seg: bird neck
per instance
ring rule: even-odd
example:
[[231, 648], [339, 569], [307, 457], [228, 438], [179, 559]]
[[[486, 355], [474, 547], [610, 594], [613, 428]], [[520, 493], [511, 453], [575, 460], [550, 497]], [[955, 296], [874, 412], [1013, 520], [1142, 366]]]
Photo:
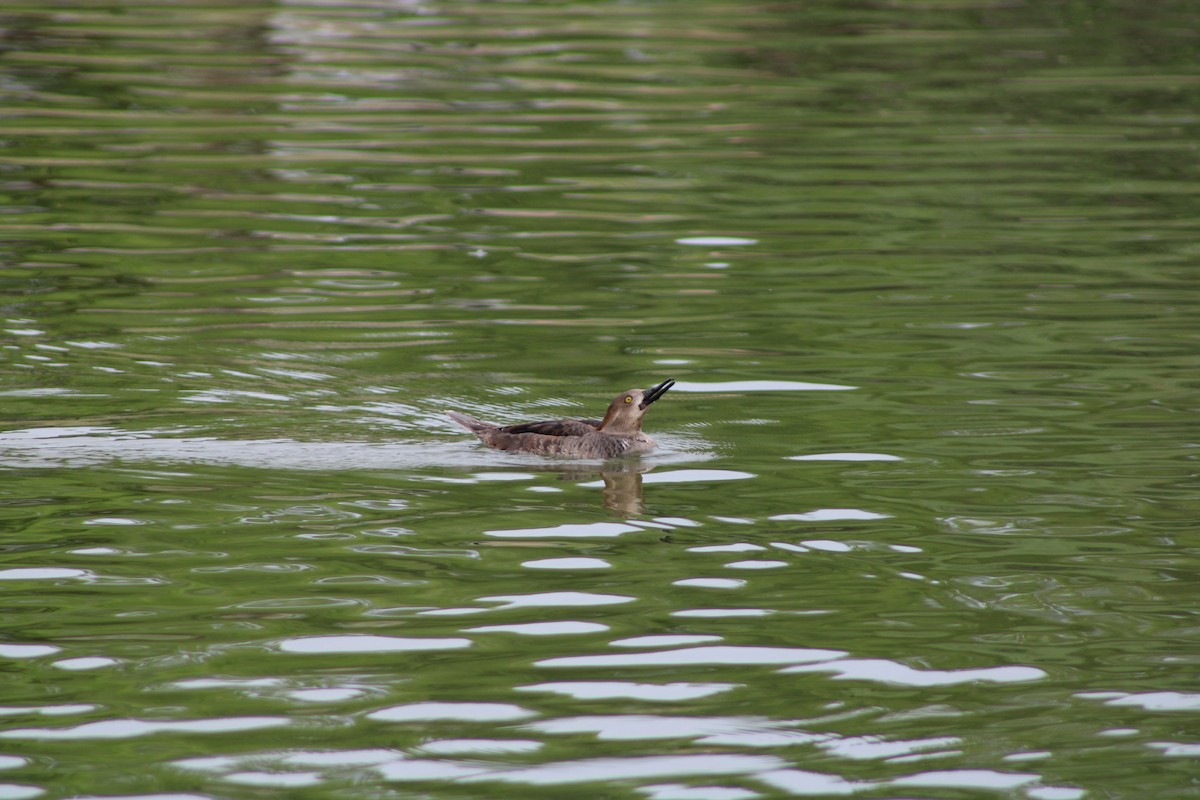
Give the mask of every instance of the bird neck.
[[641, 421], [640, 417], [631, 418], [621, 413], [621, 409], [610, 407], [600, 425], [598, 430], [604, 433], [622, 435], [633, 435], [641, 432]]

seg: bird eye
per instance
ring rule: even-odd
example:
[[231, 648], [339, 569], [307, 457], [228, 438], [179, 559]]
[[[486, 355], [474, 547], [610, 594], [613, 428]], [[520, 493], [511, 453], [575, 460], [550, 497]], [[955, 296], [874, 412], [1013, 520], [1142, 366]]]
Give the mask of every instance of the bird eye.
[[627, 405], [628, 404], [632, 403], [632, 397], [630, 396], [625, 396], [624, 401]]

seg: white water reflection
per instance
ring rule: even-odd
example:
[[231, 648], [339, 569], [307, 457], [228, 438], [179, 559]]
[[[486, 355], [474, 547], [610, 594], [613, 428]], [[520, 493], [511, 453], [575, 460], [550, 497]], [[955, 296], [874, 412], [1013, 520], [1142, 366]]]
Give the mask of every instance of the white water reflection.
[[1143, 693], [1103, 692], [1092, 692], [1076, 693], [1076, 697], [1088, 699], [1102, 700], [1107, 706], [1134, 706], [1150, 711], [1200, 711], [1200, 694], [1170, 691]]
[[1024, 666], [1013, 666], [952, 670], [918, 670], [895, 662], [882, 659], [847, 659], [828, 663], [794, 666], [779, 671], [786, 673], [813, 672], [833, 672], [836, 679], [873, 681], [883, 683], [908, 686], [946, 686], [974, 682], [1013, 683], [1039, 680], [1047, 677], [1047, 672], [1037, 668]]
[[791, 381], [769, 380], [744, 380], [743, 381], [711, 382], [677, 381], [671, 390], [675, 392], [706, 393], [729, 393], [783, 391], [841, 391], [856, 390], [858, 386]]
[[[741, 480], [756, 477], [755, 474], [741, 471], [718, 469], [678, 469], [680, 470], [650, 472], [642, 475], [642, 482], [646, 484], [667, 483], [684, 483]], [[603, 488], [603, 481], [587, 481], [578, 485], [587, 488]], [[698, 524], [690, 520], [686, 520], [682, 522], [691, 526]]]
[[302, 788], [316, 785], [323, 781], [322, 776], [317, 773], [280, 773], [258, 772], [241, 772], [227, 775], [224, 780], [238, 785], [280, 788]]
[[[610, 522], [596, 522], [579, 524], [564, 524], [550, 527], [521, 529], [495, 530], [484, 531], [484, 535], [502, 538], [572, 538], [613, 537], [632, 532], [644, 532], [643, 528], [629, 524]], [[601, 481], [595, 485], [604, 486]]]
[[492, 772], [467, 779], [467, 782], [495, 781], [533, 785], [553, 785], [674, 776], [689, 776], [747, 774], [783, 767], [786, 763], [777, 757], [733, 754], [700, 754], [671, 756], [645, 756], [625, 758], [601, 758], [551, 763], [523, 768]]
[[795, 795], [832, 796], [842, 796], [874, 788], [876, 783], [848, 781], [838, 776], [796, 769], [781, 769], [754, 776], [760, 781], [770, 786]]
[[81, 657], [61, 660], [52, 663], [51, 666], [60, 669], [71, 671], [86, 671], [115, 665], [119, 663], [117, 659], [95, 656], [93, 657]]
[[555, 569], [574, 570], [583, 569], [590, 570], [611, 568], [612, 564], [602, 559], [585, 557], [563, 557], [526, 561], [521, 563], [522, 567], [533, 569]]
[[460, 739], [427, 741], [414, 749], [418, 751], [434, 755], [497, 755], [535, 752], [545, 746], [542, 742], [533, 740]]
[[335, 703], [344, 702], [364, 696], [365, 692], [360, 689], [345, 687], [332, 688], [300, 689], [285, 693], [288, 698], [301, 702], [316, 703]]
[[827, 661], [845, 656], [845, 651], [783, 647], [749, 646], [705, 646], [685, 649], [614, 655], [610, 654], [586, 656], [575, 656], [551, 658], [535, 662], [535, 666], [548, 667], [624, 667], [706, 665], [761, 665], [804, 664]]
[[47, 567], [29, 567], [27, 568], [15, 568], [0, 570], [0, 581], [72, 579], [93, 577], [89, 571], [80, 569]]
[[[849, 545], [843, 542], [832, 540], [803, 540], [803, 547], [814, 550], [818, 550], [828, 552], [850, 552], [853, 548]], [[781, 544], [777, 544], [776, 546], [787, 548]]]
[[[696, 521], [682, 517], [656, 517], [651, 521], [654, 525], [663, 526], [668, 528], [677, 527], [698, 527], [702, 524]], [[704, 472], [709, 473], [726, 471], [708, 470], [699, 470], [696, 472]], [[634, 522], [638, 524], [650, 525], [651, 523], [643, 520]], [[748, 473], [737, 473], [742, 474], [750, 475]]]
[[282, 652], [301, 654], [342, 654], [407, 652], [466, 648], [472, 645], [472, 640], [461, 638], [410, 638], [362, 634], [353, 635], [322, 635], [298, 637], [281, 641], [278, 646]]
[[61, 705], [35, 706], [0, 706], [0, 716], [25, 715], [60, 716], [89, 713], [95, 710], [99, 707], [92, 704], [65, 704]]
[[787, 460], [800, 461], [822, 461], [855, 462], [902, 461], [901, 457], [888, 454], [864, 452], [859, 453], [851, 452], [830, 452], [786, 457]]
[[522, 595], [489, 596], [478, 598], [482, 602], [493, 602], [502, 603], [501, 608], [509, 609], [516, 608], [546, 607], [594, 606], [620, 604], [636, 601], [635, 597], [594, 593], [564, 591], [566, 592], [550, 592]]
[[740, 579], [712, 578], [693, 578], [673, 581], [671, 585], [678, 586], [701, 588], [724, 589], [737, 589], [744, 588], [748, 582]]
[[60, 652], [62, 648], [50, 645], [36, 645], [22, 644], [0, 643], [0, 657], [16, 659], [36, 658]]
[[955, 770], [932, 771], [893, 779], [890, 783], [894, 786], [944, 787], [972, 789], [1010, 790], [1039, 779], [1040, 775], [1028, 773], [1006, 773], [983, 769], [959, 769]]
[[1024, 793], [1032, 800], [1082, 800], [1089, 794], [1082, 789], [1074, 787], [1042, 786], [1025, 788]]
[[375, 768], [384, 781], [411, 782], [462, 779], [488, 772], [488, 766], [473, 764], [469, 765], [443, 761], [413, 760], [405, 760], [395, 761], [380, 765]]
[[697, 699], [731, 690], [742, 685], [730, 683], [677, 683], [657, 684], [616, 681], [584, 681], [547, 683], [516, 687], [516, 691], [537, 692], [546, 692], [565, 695], [582, 700], [621, 699], [633, 699], [654, 702], [670, 702]]
[[5, 783], [0, 783], [0, 799], [5, 800], [30, 800], [44, 794], [44, 790], [40, 788], [25, 785]]
[[152, 720], [124, 719], [93, 722], [67, 728], [34, 728], [16, 729], [0, 732], [0, 738], [72, 741], [77, 740], [124, 739], [163, 733], [177, 733], [194, 734], [211, 733], [215, 734], [239, 732], [290, 725], [294, 721], [285, 717], [233, 717], [195, 720]]
[[723, 246], [746, 246], [759, 243], [757, 239], [742, 237], [720, 236], [694, 236], [690, 237], [679, 238], [674, 241], [679, 244], [695, 246], [708, 246], [712, 247]]
[[678, 635], [649, 635], [611, 641], [609, 646], [634, 648], [641, 647], [662, 647], [679, 646], [719, 641], [724, 637], [713, 635], [691, 635], [682, 634]]
[[802, 513], [782, 514], [767, 517], [773, 521], [793, 521], [816, 522], [862, 520], [876, 520], [888, 518], [890, 515], [858, 509], [848, 508], [824, 508]]
[[465, 633], [487, 633], [491, 632], [508, 633], [530, 636], [542, 636], [573, 635], [595, 633], [609, 630], [609, 626], [597, 623], [573, 621], [518, 623], [502, 625], [483, 626], [465, 629]]
[[750, 800], [761, 796], [757, 792], [733, 787], [711, 786], [690, 786], [679, 784], [657, 784], [635, 788], [638, 792], [644, 794], [651, 800]]
[[650, 473], [643, 476], [643, 482], [648, 484], [705, 482], [716, 481], [742, 480], [757, 477], [753, 473], [731, 470], [707, 469], [685, 469], [671, 471]]
[[422, 480], [445, 483], [464, 484], [468, 485], [483, 482], [502, 482], [534, 480], [537, 476], [531, 473], [509, 472], [475, 472], [470, 477], [460, 478], [455, 478], [440, 476], [431, 476], [423, 477]]
[[[858, 736], [829, 740], [821, 745], [822, 749], [839, 757], [857, 760], [872, 760], [887, 759], [895, 763], [896, 759], [909, 757], [919, 753], [925, 757], [955, 755], [960, 755], [962, 751], [946, 749], [960, 746], [963, 742], [959, 737], [947, 736], [915, 740], [889, 740], [875, 736]], [[934, 750], [941, 751], [936, 753], [927, 752]]]
[[712, 545], [691, 547], [687, 549], [690, 552], [705, 553], [716, 552], [741, 552], [764, 551], [768, 549], [759, 545], [741, 542], [725, 545]]
[[270, 688], [287, 685], [283, 679], [275, 678], [248, 678], [244, 679], [226, 678], [202, 678], [198, 679], [190, 679], [173, 682], [166, 686], [171, 689], [200, 690], [215, 688]]
[[686, 738], [695, 740], [696, 744], [714, 746], [777, 747], [819, 743], [831, 738], [832, 734], [817, 734], [795, 729], [797, 723], [753, 717], [735, 717], [663, 716], [642, 714], [638, 715], [604, 715], [561, 718], [524, 724], [522, 728], [546, 734], [568, 734], [591, 733], [600, 741], [638, 741], [655, 739]]
[[446, 608], [428, 609], [417, 612], [418, 615], [427, 616], [460, 616], [484, 613], [492, 609], [477, 607], [450, 607]]
[[[359, 750], [299, 751], [290, 752], [281, 759], [281, 763], [305, 767], [342, 767], [371, 766], [388, 762], [404, 757], [399, 751], [386, 749], [363, 749]], [[199, 759], [192, 762], [177, 762], [177, 765], [184, 766], [190, 763], [200, 763]]]
[[672, 617], [716, 618], [733, 617], [758, 617], [771, 615], [777, 613], [774, 609], [747, 608], [696, 608], [670, 612]]
[[490, 722], [519, 720], [538, 715], [536, 712], [511, 704], [495, 703], [448, 702], [421, 702], [382, 709], [365, 715], [370, 719], [389, 722], [444, 721]]
[[1173, 757], [1200, 758], [1200, 744], [1190, 743], [1166, 742], [1150, 742], [1147, 746], [1161, 752], [1166, 756]]

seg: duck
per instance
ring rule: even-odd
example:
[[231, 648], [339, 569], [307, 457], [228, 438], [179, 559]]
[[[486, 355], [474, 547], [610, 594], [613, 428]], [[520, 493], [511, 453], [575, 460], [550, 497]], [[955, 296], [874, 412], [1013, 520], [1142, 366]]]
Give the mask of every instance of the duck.
[[676, 382], [669, 378], [648, 389], [630, 389], [619, 394], [609, 405], [603, 419], [557, 419], [498, 426], [454, 410], [445, 411], [449, 418], [473, 433], [488, 447], [511, 452], [579, 458], [609, 458], [651, 451], [657, 444], [642, 431], [642, 420], [650, 406], [662, 397]]

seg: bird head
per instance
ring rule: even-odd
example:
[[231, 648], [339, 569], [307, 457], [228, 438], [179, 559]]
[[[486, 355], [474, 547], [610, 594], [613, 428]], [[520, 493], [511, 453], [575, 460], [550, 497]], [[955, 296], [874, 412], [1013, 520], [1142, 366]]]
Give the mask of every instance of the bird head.
[[621, 435], [635, 434], [641, 431], [641, 422], [649, 406], [663, 396], [676, 382], [672, 379], [668, 379], [646, 390], [631, 389], [620, 394], [610, 404], [598, 430], [605, 433]]

